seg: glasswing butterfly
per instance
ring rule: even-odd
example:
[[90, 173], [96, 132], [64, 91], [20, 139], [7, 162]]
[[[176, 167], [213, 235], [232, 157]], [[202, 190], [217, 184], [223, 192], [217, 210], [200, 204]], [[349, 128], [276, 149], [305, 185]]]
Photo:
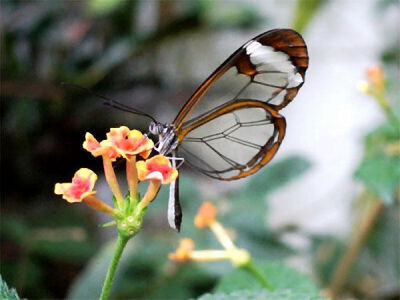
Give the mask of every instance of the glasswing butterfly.
[[[181, 109], [173, 122], [169, 124], [158, 123], [152, 116], [113, 101], [109, 104], [118, 108], [149, 117], [153, 120], [149, 127], [150, 133], [159, 137], [155, 149], [159, 153], [169, 156], [176, 169], [183, 161], [206, 175], [221, 180], [233, 180], [243, 178], [256, 172], [271, 160], [279, 148], [285, 134], [286, 126], [285, 118], [279, 114], [280, 110], [292, 101], [303, 84], [309, 60], [306, 44], [300, 34], [290, 29], [275, 29], [263, 33], [250, 40], [237, 50], [210, 75], [189, 99]], [[179, 231], [182, 218], [182, 212], [179, 200], [178, 179], [170, 185], [168, 209], [168, 221], [170, 226]]]

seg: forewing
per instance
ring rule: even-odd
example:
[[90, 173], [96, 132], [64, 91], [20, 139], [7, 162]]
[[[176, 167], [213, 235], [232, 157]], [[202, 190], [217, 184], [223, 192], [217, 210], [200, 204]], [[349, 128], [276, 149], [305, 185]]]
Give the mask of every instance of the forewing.
[[222, 180], [234, 180], [250, 175], [270, 161], [278, 149], [285, 134], [285, 119], [268, 105], [260, 101], [248, 100], [224, 105], [212, 113], [205, 116], [192, 123], [186, 123], [178, 132], [179, 146], [178, 151], [180, 156], [185, 158], [185, 162], [206, 175]]
[[288, 104], [296, 95], [304, 80], [306, 70], [308, 66], [308, 58], [307, 49], [303, 39], [297, 32], [289, 29], [276, 29], [264, 33], [247, 42], [229, 57], [196, 91], [181, 110], [174, 121], [174, 125], [179, 129], [217, 110], [224, 105], [245, 100], [257, 100], [269, 104], [274, 110], [279, 110]]

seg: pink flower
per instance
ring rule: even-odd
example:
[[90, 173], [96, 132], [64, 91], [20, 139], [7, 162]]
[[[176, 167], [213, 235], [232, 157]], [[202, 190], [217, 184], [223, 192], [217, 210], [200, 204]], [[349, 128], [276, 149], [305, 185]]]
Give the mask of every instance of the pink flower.
[[109, 141], [105, 140], [104, 140], [99, 143], [94, 137], [91, 133], [87, 132], [85, 136], [85, 140], [83, 144], [83, 148], [90, 152], [92, 155], [96, 157], [101, 155], [101, 156], [105, 155], [113, 161], [115, 161], [118, 156], [120, 156], [116, 149], [113, 146]]
[[138, 130], [130, 130], [127, 126], [122, 126], [118, 128], [111, 128], [109, 133], [107, 133], [107, 139], [112, 145], [119, 154], [125, 158], [138, 154], [144, 158], [147, 158], [150, 154], [154, 145], [153, 141], [145, 136]]
[[153, 180], [161, 182], [161, 184], [169, 184], [173, 181], [178, 177], [178, 171], [172, 168], [171, 161], [170, 163], [169, 159], [162, 155], [157, 155], [145, 161], [140, 161], [136, 164], [138, 172], [138, 177], [140, 181], [149, 180]]
[[93, 189], [98, 176], [91, 170], [86, 168], [80, 168], [75, 174], [73, 178], [71, 183], [56, 183], [54, 190], [54, 194], [63, 195], [63, 199], [64, 199], [70, 203], [78, 202], [82, 202], [83, 199], [96, 193]]

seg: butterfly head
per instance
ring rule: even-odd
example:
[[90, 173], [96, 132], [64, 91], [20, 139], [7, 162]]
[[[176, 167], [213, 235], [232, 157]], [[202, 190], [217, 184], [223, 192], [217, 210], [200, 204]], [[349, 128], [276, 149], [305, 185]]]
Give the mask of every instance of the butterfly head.
[[149, 128], [149, 132], [154, 135], [157, 136], [161, 135], [163, 133], [166, 126], [160, 122], [154, 121], [150, 123]]
[[158, 137], [159, 140], [155, 148], [155, 150], [161, 154], [167, 154], [174, 150], [177, 147], [178, 143], [175, 132], [175, 126], [172, 124], [165, 124], [158, 122], [154, 121], [149, 125], [149, 129], [150, 133]]

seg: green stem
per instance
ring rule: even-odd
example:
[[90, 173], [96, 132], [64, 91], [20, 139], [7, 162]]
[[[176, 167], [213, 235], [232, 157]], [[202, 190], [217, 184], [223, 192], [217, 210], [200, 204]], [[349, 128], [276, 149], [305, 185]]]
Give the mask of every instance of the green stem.
[[250, 260], [249, 262], [241, 266], [241, 268], [242, 268], [248, 272], [256, 279], [261, 283], [261, 285], [271, 292], [275, 290], [274, 289], [273, 287], [267, 280], [260, 270], [256, 267], [254, 263]]
[[380, 105], [388, 117], [388, 118], [392, 119], [397, 120], [397, 118], [393, 111], [391, 106], [385, 94], [377, 94], [376, 97]]
[[123, 236], [120, 234], [118, 234], [117, 246], [116, 246], [113, 257], [110, 264], [103, 286], [102, 291], [100, 298], [102, 300], [106, 300], [110, 291], [111, 286], [115, 273], [118, 264], [122, 254], [123, 250], [127, 243], [129, 239], [129, 237]]

